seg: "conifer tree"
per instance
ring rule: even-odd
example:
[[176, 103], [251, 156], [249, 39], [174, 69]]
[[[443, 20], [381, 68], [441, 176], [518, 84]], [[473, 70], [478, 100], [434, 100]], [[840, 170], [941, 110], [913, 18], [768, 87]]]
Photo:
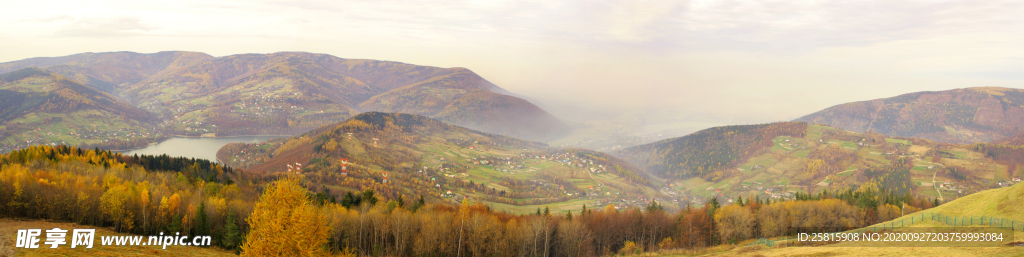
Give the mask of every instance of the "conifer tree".
[[252, 213], [247, 220], [251, 228], [242, 247], [242, 256], [323, 256], [327, 255], [326, 246], [330, 229], [327, 219], [316, 206], [311, 203], [308, 192], [302, 185], [301, 180], [298, 176], [291, 175], [276, 182], [267, 189], [256, 204]]
[[206, 236], [210, 235], [209, 230], [208, 218], [205, 209], [205, 203], [201, 201], [197, 211], [198, 212], [196, 218], [195, 222], [196, 226], [195, 236]]
[[222, 246], [228, 249], [234, 249], [240, 243], [241, 237], [241, 233], [236, 223], [236, 219], [234, 211], [229, 210], [227, 216], [224, 227], [224, 231], [221, 242]]

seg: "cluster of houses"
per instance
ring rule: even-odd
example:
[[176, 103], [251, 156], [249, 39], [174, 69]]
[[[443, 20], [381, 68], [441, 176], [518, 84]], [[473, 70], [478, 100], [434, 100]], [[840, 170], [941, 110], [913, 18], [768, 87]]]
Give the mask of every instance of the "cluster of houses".
[[[67, 135], [74, 136], [80, 139], [94, 139], [98, 138], [105, 139], [133, 139], [139, 137], [145, 138], [146, 137], [150, 137], [151, 133], [149, 132], [145, 132], [145, 127], [135, 127], [143, 129], [140, 131], [132, 130], [128, 127], [126, 128], [121, 128], [116, 130], [100, 131], [95, 129], [91, 130], [85, 129], [75, 129], [74, 131], [66, 133]], [[45, 135], [52, 136], [56, 135], [56, 133], [48, 132]]]
[[473, 158], [467, 161], [472, 161], [473, 164], [480, 165], [485, 165], [492, 166], [495, 171], [506, 173], [511, 173], [510, 169], [512, 170], [528, 168], [526, 166], [520, 163], [518, 158], [512, 157], [492, 157], [480, 156], [480, 158]]
[[458, 194], [460, 193], [455, 193], [449, 190], [445, 191], [447, 192], [442, 192], [439, 196], [446, 199], [450, 199], [452, 201], [457, 203], [462, 201], [464, 199], [468, 199], [470, 195]]
[[606, 172], [608, 167], [602, 164], [594, 165], [593, 160], [581, 158], [574, 154], [568, 153], [556, 154], [547, 155], [549, 154], [537, 155], [520, 155], [529, 158], [542, 159], [559, 162], [564, 166], [567, 166], [587, 169], [590, 173], [601, 173]]
[[[784, 191], [782, 187], [764, 186], [759, 182], [755, 182], [749, 185], [745, 184], [739, 186], [745, 191], [754, 191], [759, 195], [773, 199], [794, 199], [796, 193], [792, 191]], [[731, 203], [731, 198], [727, 198], [723, 189], [721, 188], [708, 187], [704, 191], [712, 191], [712, 195], [722, 198], [721, 202]], [[689, 201], [694, 204], [703, 200], [697, 197], [695, 197]]]
[[946, 179], [946, 181], [938, 183], [937, 185], [940, 190], [949, 191], [955, 192], [959, 194], [963, 194], [964, 192], [965, 191], [970, 189], [970, 187], [963, 185], [955, 185], [957, 184]]
[[[296, 112], [303, 112], [308, 110], [306, 108], [292, 105], [286, 107], [284, 104], [280, 105], [275, 103], [287, 101], [286, 97], [276, 95], [265, 88], [256, 93], [260, 94], [250, 93], [251, 97], [244, 100], [239, 104], [230, 108], [229, 112], [235, 113], [239, 113], [243, 120], [273, 115], [276, 113], [289, 109]], [[276, 90], [281, 88], [279, 87], [275, 88], [271, 88], [270, 90]], [[293, 95], [297, 95], [300, 93], [293, 93]]]
[[44, 131], [40, 128], [21, 134], [27, 136], [32, 139], [19, 140], [18, 142], [4, 144], [0, 142], [0, 153], [21, 149], [33, 145], [49, 145], [54, 146], [68, 144], [65, 140], [69, 137], [85, 140], [95, 140], [100, 143], [116, 140], [128, 141], [156, 137], [156, 128], [152, 128], [143, 126], [130, 126], [132, 127], [121, 128], [113, 130], [106, 130], [102, 131], [94, 129], [84, 129], [80, 128], [66, 133], [50, 131]]
[[807, 147], [806, 145], [795, 142], [790, 143], [790, 139], [784, 139], [783, 141], [789, 144], [786, 144], [790, 147], [801, 149], [806, 149]]
[[[231, 155], [231, 161], [233, 165], [237, 165], [244, 168], [253, 166], [257, 165], [270, 158], [270, 154], [265, 151], [256, 150], [258, 151], [244, 150], [244, 149]], [[269, 143], [265, 142], [260, 142], [256, 143], [246, 143], [246, 145], [254, 147], [261, 147]], [[277, 143], [282, 145], [283, 143]]]
[[567, 166], [585, 169], [592, 173], [601, 173], [606, 172], [608, 167], [602, 164], [594, 165], [593, 160], [585, 159], [569, 153], [561, 154], [542, 154], [538, 155], [525, 153], [516, 156], [502, 157], [489, 157], [481, 156], [478, 158], [467, 159], [476, 165], [485, 165], [492, 166], [497, 171], [506, 173], [510, 173], [514, 170], [529, 168], [521, 162], [524, 159], [540, 159], [557, 162], [564, 166]]
[[1007, 181], [997, 182], [997, 186], [1002, 187], [1008, 187], [1016, 184], [1021, 182], [1021, 178], [1019, 176], [1015, 176], [1009, 181]]
[[185, 123], [185, 125], [183, 129], [186, 131], [194, 132], [209, 133], [216, 132], [216, 125], [210, 124], [208, 124], [204, 122], [193, 122], [189, 123]]
[[[638, 196], [637, 198], [627, 197], [611, 198], [605, 199], [601, 199], [594, 201], [594, 207], [599, 208], [609, 205], [613, 205], [616, 210], [626, 209], [634, 207], [642, 209], [652, 204], [652, 201], [662, 204], [666, 203], [665, 199], [659, 198], [650, 198], [642, 196]], [[672, 202], [678, 204], [678, 200], [672, 200]]]

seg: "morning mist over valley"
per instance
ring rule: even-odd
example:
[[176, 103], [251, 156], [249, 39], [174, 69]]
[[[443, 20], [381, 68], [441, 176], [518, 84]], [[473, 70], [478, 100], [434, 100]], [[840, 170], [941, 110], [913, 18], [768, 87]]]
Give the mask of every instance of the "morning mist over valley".
[[1024, 185], [1024, 62], [1022, 4], [1007, 1], [793, 2], [706, 1], [429, 1], [217, 1], [53, 3], [49, 1], [10, 3], [0, 14], [0, 137], [0, 256], [72, 255], [295, 256], [855, 256], [898, 255], [1017, 256], [1024, 242]]

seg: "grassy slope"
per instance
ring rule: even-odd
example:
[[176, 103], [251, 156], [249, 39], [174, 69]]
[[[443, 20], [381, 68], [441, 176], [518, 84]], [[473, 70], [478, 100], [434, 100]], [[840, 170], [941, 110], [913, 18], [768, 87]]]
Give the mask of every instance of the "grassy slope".
[[[1018, 247], [917, 247], [905, 246], [883, 247], [865, 247], [857, 243], [840, 243], [827, 246], [807, 247], [787, 247], [765, 248], [758, 246], [720, 249], [704, 255], [711, 256], [908, 256], [1024, 256], [1024, 248]], [[1024, 220], [1024, 208], [1020, 207], [1021, 200], [1024, 195], [1024, 184], [1019, 184], [1012, 187], [988, 190], [967, 196], [926, 211], [939, 213], [954, 216], [979, 216], [1007, 218], [1020, 220]], [[943, 223], [931, 221], [925, 221], [909, 227], [949, 227]], [[1014, 242], [1024, 241], [1024, 233], [1014, 233]], [[686, 254], [669, 254], [659, 256], [693, 256]], [[902, 219], [907, 219], [913, 215], [894, 220], [898, 223]]]
[[[67, 230], [78, 229], [97, 229], [94, 245], [92, 249], [77, 248], [73, 249], [68, 245], [62, 245], [55, 249], [50, 249], [48, 245], [41, 244], [45, 241], [45, 232], [38, 249], [17, 249], [15, 256], [235, 256], [234, 253], [214, 248], [204, 248], [189, 246], [168, 246], [166, 250], [159, 246], [103, 246], [100, 242], [100, 236], [126, 236], [131, 234], [117, 233], [105, 228], [79, 225], [74, 223], [62, 223], [37, 220], [22, 220], [0, 219], [0, 254], [9, 253], [7, 247], [13, 247], [19, 229], [46, 229], [59, 228]], [[69, 231], [67, 239], [69, 243], [71, 237]]]
[[1013, 219], [1017, 220], [1024, 221], [1024, 205], [1024, 184], [1019, 184], [1009, 187], [989, 190], [969, 195], [929, 210], [930, 211], [944, 214], [952, 216], [990, 216]]

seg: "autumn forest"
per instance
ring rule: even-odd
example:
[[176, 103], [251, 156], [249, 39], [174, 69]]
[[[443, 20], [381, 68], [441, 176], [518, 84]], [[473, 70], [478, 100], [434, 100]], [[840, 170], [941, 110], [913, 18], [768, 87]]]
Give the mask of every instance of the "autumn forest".
[[539, 208], [536, 213], [517, 215], [496, 211], [486, 206], [467, 202], [456, 204], [424, 202], [422, 196], [381, 197], [370, 190], [359, 192], [331, 192], [313, 188], [299, 175], [283, 175], [271, 181], [236, 180], [240, 171], [204, 161], [154, 156], [126, 156], [102, 150], [87, 150], [63, 146], [37, 146], [0, 155], [0, 204], [2, 217], [59, 220], [112, 228], [118, 231], [142, 235], [179, 231], [192, 235], [212, 235], [215, 247], [235, 250], [244, 255], [259, 256], [387, 255], [395, 256], [589, 256], [674, 249], [692, 250], [754, 238], [783, 236], [799, 229], [815, 228], [836, 231], [862, 227], [899, 217], [901, 204], [905, 204], [904, 213], [933, 207], [936, 201], [869, 187], [856, 190], [799, 195], [793, 200], [782, 201], [740, 196], [735, 204], [721, 205], [714, 198], [702, 207], [691, 206], [679, 212], [668, 212], [656, 203], [643, 208], [616, 209], [612, 206], [585, 207], [580, 211], [559, 213]]

